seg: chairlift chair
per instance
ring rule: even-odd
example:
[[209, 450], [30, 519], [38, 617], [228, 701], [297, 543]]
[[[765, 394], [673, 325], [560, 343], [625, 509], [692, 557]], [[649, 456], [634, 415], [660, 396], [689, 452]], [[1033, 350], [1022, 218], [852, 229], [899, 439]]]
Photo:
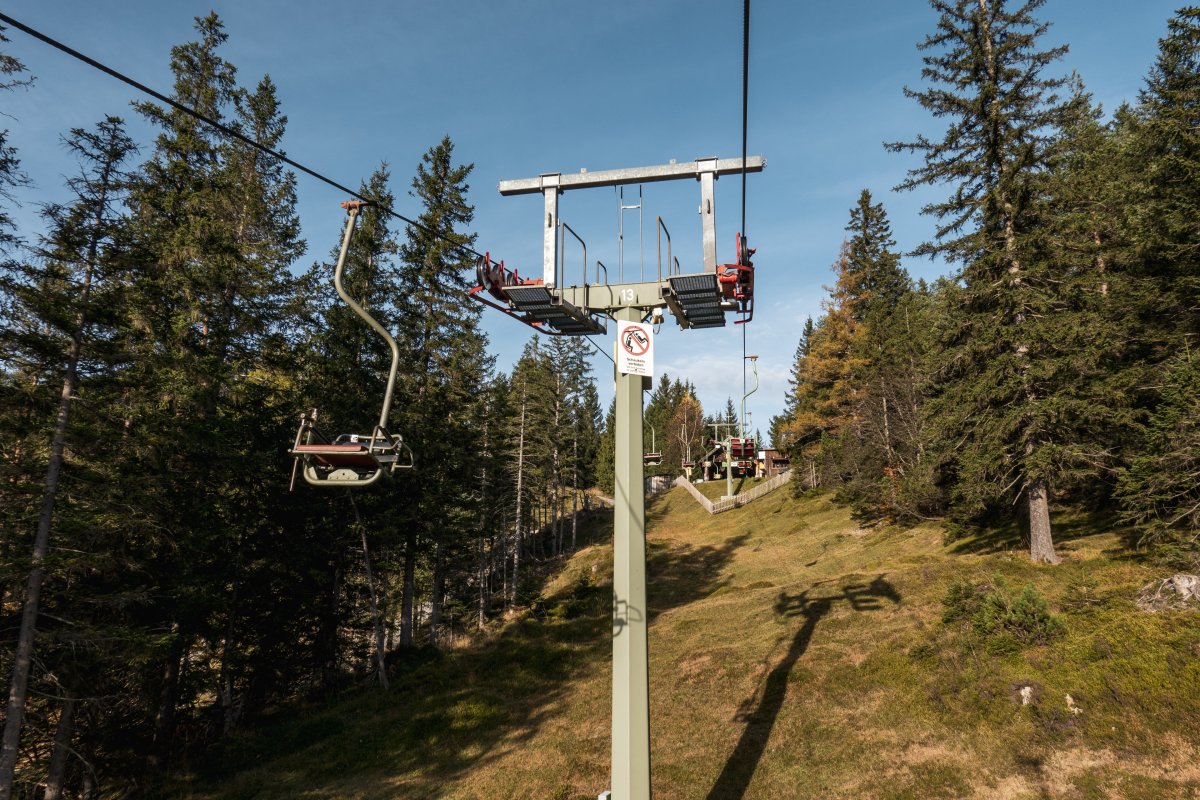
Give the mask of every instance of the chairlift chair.
[[657, 452], [656, 443], [656, 432], [652, 427], [652, 445], [651, 452], [644, 453], [644, 466], [659, 466], [662, 462], [662, 452]]
[[297, 471], [301, 473], [308, 484], [320, 487], [335, 488], [339, 487], [358, 488], [370, 485], [399, 469], [411, 469], [415, 464], [413, 455], [399, 434], [392, 434], [387, 427], [399, 363], [399, 347], [391, 334], [345, 291], [342, 280], [348, 250], [359, 212], [369, 203], [363, 201], [348, 201], [341, 204], [348, 211], [348, 219], [335, 271], [334, 284], [339, 296], [388, 343], [391, 353], [391, 363], [379, 420], [370, 434], [342, 434], [330, 439], [316, 429], [317, 411], [302, 415], [294, 443], [289, 453], [294, 459], [291, 485], [294, 489]]

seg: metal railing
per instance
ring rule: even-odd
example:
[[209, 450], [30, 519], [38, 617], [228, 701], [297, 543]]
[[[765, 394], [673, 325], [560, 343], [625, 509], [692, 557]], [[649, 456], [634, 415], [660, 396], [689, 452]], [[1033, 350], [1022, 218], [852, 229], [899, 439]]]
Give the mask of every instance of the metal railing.
[[662, 282], [662, 242], [663, 234], [666, 233], [667, 247], [668, 277], [681, 274], [681, 268], [678, 259], [673, 257], [672, 252], [671, 236], [661, 216], [656, 216], [656, 232], [658, 281]]
[[581, 284], [583, 286], [587, 286], [587, 246], [583, 239], [566, 223], [560, 220], [559, 224], [560, 230], [560, 257], [555, 279], [555, 286], [564, 286], [566, 263], [566, 235], [568, 231], [574, 239], [579, 242], [583, 250]]

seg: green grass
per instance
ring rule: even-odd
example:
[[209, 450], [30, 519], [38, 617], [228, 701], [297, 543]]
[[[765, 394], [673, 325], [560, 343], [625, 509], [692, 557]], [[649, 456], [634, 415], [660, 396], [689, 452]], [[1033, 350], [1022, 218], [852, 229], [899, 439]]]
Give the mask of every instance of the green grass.
[[[648, 506], [652, 735], [655, 797], [664, 800], [767, 798], [1190, 798], [1200, 793], [1200, 614], [1138, 612], [1130, 598], [1159, 572], [1124, 550], [1121, 533], [1099, 520], [1062, 519], [1059, 567], [1031, 565], [1009, 530], [947, 543], [938, 525], [862, 530], [826, 498], [792, 499], [784, 489], [741, 509], [710, 517], [684, 490], [674, 489]], [[414, 660], [398, 669], [390, 693], [368, 688], [324, 708], [288, 715], [230, 741], [218, 756], [181, 779], [171, 796], [199, 800], [223, 798], [592, 798], [608, 784], [611, 547], [603, 541], [584, 548], [547, 579], [530, 611], [473, 648]], [[954, 583], [992, 584], [999, 575], [1014, 595], [1031, 584], [1066, 630], [1047, 643], [994, 648], [968, 620], [943, 621], [943, 600]], [[1019, 686], [1036, 685], [1036, 703], [1020, 706]]]

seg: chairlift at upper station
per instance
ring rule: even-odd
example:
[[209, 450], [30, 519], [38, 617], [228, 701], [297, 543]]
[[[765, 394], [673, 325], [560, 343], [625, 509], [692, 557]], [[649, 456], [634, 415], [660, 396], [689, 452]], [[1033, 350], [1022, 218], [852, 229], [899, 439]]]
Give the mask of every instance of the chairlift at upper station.
[[291, 485], [293, 489], [298, 470], [310, 485], [329, 488], [355, 488], [368, 486], [399, 469], [411, 469], [415, 463], [412, 452], [403, 441], [402, 436], [389, 432], [388, 423], [399, 362], [399, 348], [393, 336], [357, 302], [346, 291], [342, 281], [347, 253], [360, 211], [370, 203], [357, 200], [341, 203], [349, 214], [335, 270], [334, 281], [336, 292], [349, 307], [388, 343], [391, 354], [391, 362], [379, 420], [370, 434], [345, 433], [331, 439], [321, 434], [316, 427], [317, 411], [302, 415], [294, 443], [289, 453], [294, 459]]
[[[761, 156], [728, 159], [704, 158], [689, 162], [595, 172], [541, 174], [536, 178], [502, 181], [498, 189], [504, 196], [539, 193], [544, 195], [543, 268], [541, 277], [525, 277], [485, 253], [477, 262], [477, 285], [468, 291], [471, 297], [541, 332], [551, 335], [586, 336], [606, 334], [609, 309], [632, 304], [669, 309], [682, 329], [725, 327], [727, 312], [737, 316], [735, 324], [745, 324], [753, 319], [754, 281], [753, 248], [748, 247], [743, 233], [737, 233], [734, 263], [716, 262], [715, 181], [722, 175], [761, 172], [766, 163]], [[672, 251], [670, 232], [661, 217], [656, 217], [657, 273], [649, 280], [612, 282], [605, 266], [599, 260], [589, 264], [586, 242], [559, 216], [559, 196], [571, 190], [647, 183], [694, 178], [701, 186], [702, 270], [685, 272]], [[565, 255], [568, 246], [577, 244], [582, 252], [582, 261], [568, 268]]]

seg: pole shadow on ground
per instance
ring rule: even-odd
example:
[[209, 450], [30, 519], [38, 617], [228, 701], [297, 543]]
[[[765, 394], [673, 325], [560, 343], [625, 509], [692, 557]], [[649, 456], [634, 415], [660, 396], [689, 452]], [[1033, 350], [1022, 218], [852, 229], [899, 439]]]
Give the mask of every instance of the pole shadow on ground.
[[811, 597], [809, 589], [792, 596], [782, 591], [775, 604], [775, 613], [783, 618], [802, 617], [804, 622], [792, 639], [788, 652], [767, 677], [756, 708], [737, 717], [746, 723], [742, 735], [708, 795], [706, 800], [742, 800], [766, 748], [773, 727], [786, 698], [789, 674], [799, 659], [807, 650], [819, 621], [840, 603], [847, 603], [854, 611], [873, 611], [881, 609], [885, 599], [898, 606], [901, 596], [884, 575], [878, 575], [868, 584], [851, 584], [843, 586], [838, 594]]

